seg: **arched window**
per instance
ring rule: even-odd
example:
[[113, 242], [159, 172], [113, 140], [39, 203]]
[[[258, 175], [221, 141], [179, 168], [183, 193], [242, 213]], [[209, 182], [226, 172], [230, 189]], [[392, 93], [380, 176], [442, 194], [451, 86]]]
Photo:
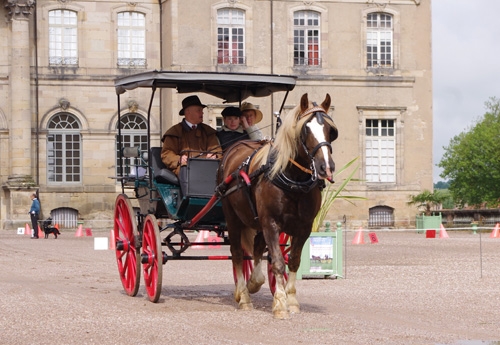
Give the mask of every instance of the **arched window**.
[[394, 227], [394, 209], [388, 206], [376, 206], [369, 209], [369, 228]]
[[118, 45], [117, 49], [118, 53], [118, 66], [123, 67], [146, 67], [146, 25], [145, 23], [146, 19], [144, 13], [134, 12], [121, 12], [117, 14], [117, 37]]
[[78, 52], [77, 29], [77, 13], [69, 10], [53, 10], [49, 12], [49, 65], [78, 65]]
[[313, 11], [298, 11], [294, 13], [293, 23], [294, 53], [294, 66], [319, 66], [321, 61], [320, 48], [320, 13]]
[[378, 13], [369, 13], [367, 16], [367, 40], [366, 44], [367, 54], [367, 68], [375, 68], [379, 67], [386, 68], [393, 67], [393, 18], [391, 14], [376, 12]]
[[81, 126], [78, 120], [72, 115], [68, 113], [60, 113], [53, 116], [48, 123], [47, 148], [47, 175], [48, 183], [81, 183], [82, 178], [81, 173], [82, 169], [81, 164], [81, 137], [80, 130]]
[[[147, 152], [147, 122], [141, 115], [134, 113], [129, 113], [120, 117], [122, 142], [122, 147], [139, 147], [141, 152]], [[119, 139], [117, 134], [116, 139], [116, 170], [117, 176], [123, 176], [131, 174], [130, 167], [136, 164], [133, 158], [124, 158], [123, 163], [123, 169], [124, 167], [123, 175], [120, 169], [119, 152]]]
[[241, 10], [224, 8], [217, 11], [217, 44], [218, 42], [217, 61], [218, 64], [245, 64], [245, 12]]

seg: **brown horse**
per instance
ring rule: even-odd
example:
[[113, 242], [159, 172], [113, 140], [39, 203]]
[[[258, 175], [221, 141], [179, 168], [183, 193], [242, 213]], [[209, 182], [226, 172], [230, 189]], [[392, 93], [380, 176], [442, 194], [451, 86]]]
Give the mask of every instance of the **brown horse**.
[[[324, 185], [324, 179], [331, 180], [335, 168], [331, 155], [332, 151], [331, 142], [337, 138], [338, 132], [333, 121], [327, 114], [331, 101], [328, 93], [320, 106], [308, 101], [308, 94], [303, 94], [299, 104], [284, 119], [273, 142], [263, 142], [242, 141], [230, 147], [223, 157], [218, 173], [219, 191], [223, 196], [222, 205], [227, 224], [228, 234], [230, 242], [235, 281], [234, 297], [240, 309], [253, 309], [249, 294], [257, 292], [265, 280], [261, 265], [264, 252], [267, 248], [276, 282], [272, 310], [275, 318], [283, 319], [288, 318], [290, 312], [295, 313], [300, 311], [295, 289], [296, 273], [299, 267], [302, 249], [311, 232], [313, 221], [321, 206], [321, 189]], [[280, 249], [280, 233], [286, 233], [291, 237], [290, 256], [288, 267], [290, 273], [286, 282], [285, 275], [285, 260]], [[249, 265], [243, 262], [247, 253], [253, 253], [254, 268], [247, 282], [245, 272]]]

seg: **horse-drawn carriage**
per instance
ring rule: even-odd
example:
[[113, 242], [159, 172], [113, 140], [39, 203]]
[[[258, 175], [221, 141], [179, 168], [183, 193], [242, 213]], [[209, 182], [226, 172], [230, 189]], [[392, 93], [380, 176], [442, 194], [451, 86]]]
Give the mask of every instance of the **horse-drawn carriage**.
[[[152, 302], [157, 302], [161, 294], [163, 265], [169, 260], [232, 259], [236, 287], [235, 298], [241, 309], [252, 309], [249, 293], [257, 292], [265, 280], [262, 267], [263, 254], [267, 251], [269, 285], [274, 296], [273, 311], [275, 317], [286, 318], [289, 312], [296, 312], [300, 309], [295, 296], [295, 274], [300, 263], [301, 250], [311, 231], [312, 222], [320, 206], [323, 181], [332, 177], [334, 166], [331, 156], [331, 142], [337, 138], [337, 130], [332, 120], [327, 114], [330, 104], [329, 94], [321, 105], [313, 104], [304, 94], [300, 103], [284, 120], [274, 140], [260, 141], [240, 141], [226, 151], [221, 161], [199, 158], [203, 152], [188, 152], [187, 185], [181, 185], [176, 175], [163, 165], [160, 155], [161, 148], [148, 140], [147, 149], [143, 153], [139, 148], [123, 147], [119, 128], [119, 150], [122, 193], [117, 196], [114, 217], [114, 236], [118, 268], [124, 291], [131, 296], [136, 296], [142, 271], [147, 295]], [[155, 91], [159, 88], [174, 88], [180, 93], [207, 93], [229, 103], [241, 102], [249, 97], [264, 97], [276, 92], [286, 92], [280, 111], [284, 106], [288, 93], [295, 87], [295, 78], [290, 76], [200, 72], [167, 72], [155, 71], [120, 78], [115, 81], [119, 115], [120, 111], [120, 95], [135, 88], [150, 88], [152, 92], [148, 114], [148, 130]], [[190, 242], [186, 230], [208, 230], [214, 232], [226, 244], [231, 246], [231, 256], [189, 256], [184, 253], [194, 245], [205, 245], [205, 243]], [[131, 197], [138, 200], [139, 210], [132, 208]], [[135, 162], [124, 170], [124, 160]], [[288, 261], [290, 276], [286, 274], [284, 261]]]

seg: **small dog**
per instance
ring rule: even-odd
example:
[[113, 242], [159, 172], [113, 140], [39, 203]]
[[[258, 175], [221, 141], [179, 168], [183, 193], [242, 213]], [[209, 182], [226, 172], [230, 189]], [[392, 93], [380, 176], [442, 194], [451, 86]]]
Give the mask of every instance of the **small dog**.
[[54, 234], [56, 240], [59, 234], [61, 234], [57, 228], [53, 227], [52, 226], [52, 218], [50, 217], [43, 222], [43, 228], [45, 235], [45, 237], [43, 238], [47, 239], [51, 233]]

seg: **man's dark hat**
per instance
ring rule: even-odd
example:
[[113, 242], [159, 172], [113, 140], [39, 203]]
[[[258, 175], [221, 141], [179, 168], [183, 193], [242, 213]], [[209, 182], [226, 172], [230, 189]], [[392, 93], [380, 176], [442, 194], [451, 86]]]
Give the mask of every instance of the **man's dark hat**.
[[221, 113], [221, 114], [223, 117], [230, 116], [234, 116], [239, 117], [243, 114], [242, 113], [239, 108], [235, 107], [226, 107]]
[[202, 104], [198, 96], [194, 95], [195, 96], [189, 96], [183, 99], [182, 102], [182, 108], [179, 112], [179, 115], [184, 115], [184, 111], [187, 107], [195, 105], [200, 106], [204, 108], [207, 106], [203, 104]]

